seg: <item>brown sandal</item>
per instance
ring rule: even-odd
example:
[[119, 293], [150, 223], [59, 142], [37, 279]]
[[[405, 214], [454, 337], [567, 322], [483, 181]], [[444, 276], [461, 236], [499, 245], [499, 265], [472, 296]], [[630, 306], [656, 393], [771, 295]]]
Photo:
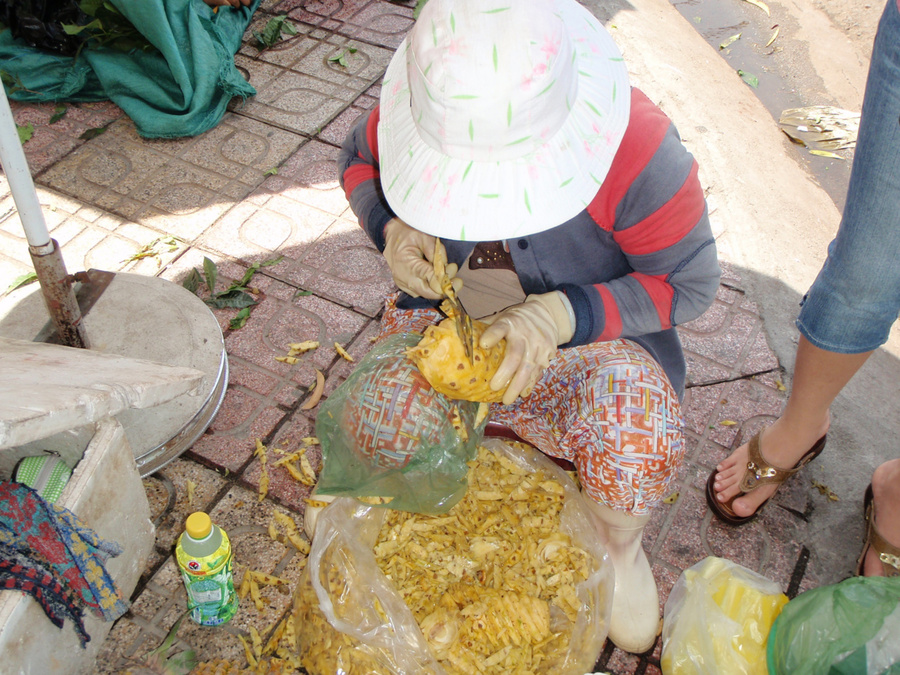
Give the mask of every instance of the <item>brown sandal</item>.
[[715, 515], [722, 520], [733, 525], [740, 525], [751, 521], [769, 500], [765, 500], [750, 516], [743, 517], [735, 514], [732, 507], [733, 501], [759, 487], [769, 484], [780, 485], [820, 454], [825, 446], [826, 436], [822, 436], [791, 469], [783, 469], [772, 466], [763, 459], [759, 447], [759, 432], [749, 442], [747, 467], [739, 485], [741, 492], [727, 502], [721, 502], [717, 499], [714, 484], [717, 471], [713, 471], [707, 480], [706, 491], [707, 502]]
[[892, 545], [880, 534], [875, 525], [874, 518], [874, 501], [871, 483], [866, 490], [864, 504], [865, 518], [867, 525], [867, 533], [863, 548], [858, 560], [856, 574], [858, 576], [863, 576], [865, 559], [870, 547], [874, 549], [880, 559], [885, 577], [900, 577], [900, 548]]

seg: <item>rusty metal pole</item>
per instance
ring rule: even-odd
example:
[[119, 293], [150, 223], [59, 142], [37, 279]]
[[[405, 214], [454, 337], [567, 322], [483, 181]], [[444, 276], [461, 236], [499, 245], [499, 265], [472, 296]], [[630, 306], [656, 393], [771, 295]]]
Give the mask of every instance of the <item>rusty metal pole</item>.
[[0, 163], [6, 175], [14, 201], [28, 241], [31, 256], [49, 314], [56, 328], [61, 344], [73, 347], [88, 348], [88, 341], [85, 332], [80, 308], [74, 294], [74, 279], [68, 275], [57, 242], [51, 239], [45, 222], [4, 87], [0, 86]]
[[82, 313], [75, 296], [73, 287], [74, 279], [67, 274], [66, 267], [56, 240], [50, 239], [50, 252], [44, 253], [36, 251], [35, 247], [29, 246], [32, 261], [42, 289], [44, 301], [57, 332], [60, 344], [80, 348], [88, 348], [89, 344], [84, 328]]

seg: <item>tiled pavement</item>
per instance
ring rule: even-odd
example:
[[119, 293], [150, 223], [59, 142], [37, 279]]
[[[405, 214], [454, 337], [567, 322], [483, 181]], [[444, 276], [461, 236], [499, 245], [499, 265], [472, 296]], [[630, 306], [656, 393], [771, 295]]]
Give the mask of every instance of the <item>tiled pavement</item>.
[[[216, 310], [224, 335], [232, 373], [224, 404], [206, 434], [184, 455], [145, 481], [158, 530], [155, 552], [133, 597], [133, 608], [113, 626], [97, 664], [97, 673], [116, 673], [157, 644], [184, 608], [185, 596], [170, 552], [188, 512], [204, 509], [233, 537], [238, 572], [248, 565], [297, 581], [303, 556], [268, 538], [265, 527], [275, 508], [301, 519], [307, 490], [280, 468], [272, 468], [268, 497], [258, 502], [259, 461], [253, 455], [256, 441], [290, 450], [314, 433], [315, 411], [302, 411], [317, 368], [327, 373], [327, 392], [332, 392], [353, 367], [328, 346], [337, 341], [358, 358], [370, 348], [383, 298], [393, 288], [386, 265], [358, 227], [337, 184], [334, 160], [340, 140], [357, 117], [377, 103], [380, 79], [393, 51], [412, 24], [412, 4], [379, 0], [266, 0], [255, 17], [255, 28], [275, 15], [287, 14], [299, 33], [260, 54], [248, 38], [235, 59], [259, 93], [247, 102], [235, 102], [219, 127], [197, 138], [146, 141], [113, 104], [72, 104], [63, 120], [50, 125], [53, 105], [12, 105], [18, 123], [32, 122], [36, 132], [25, 148], [52, 235], [60, 243], [69, 271], [93, 268], [158, 275], [178, 283], [207, 256], [216, 261], [221, 276], [238, 280], [253, 262], [281, 259], [253, 277], [261, 298], [244, 328], [228, 329], [233, 310]], [[777, 414], [784, 400], [783, 371], [769, 347], [758, 309], [743, 291], [740, 275], [727, 261], [716, 303], [702, 318], [680, 328], [688, 355], [689, 377], [686, 406], [688, 451], [675, 491], [678, 498], [656, 510], [644, 538], [664, 600], [681, 571], [710, 554], [728, 557], [777, 581], [790, 595], [815, 585], [818, 574], [803, 544], [809, 497], [809, 478], [791, 481], [757, 521], [737, 531], [712, 519], [702, 494], [707, 474], [743, 433], [753, 432]], [[239, 636], [251, 625], [264, 632], [288, 609], [290, 596], [268, 588], [264, 613], [245, 602], [234, 620], [222, 629], [202, 629], [184, 622], [178, 636], [205, 658], [244, 659]], [[31, 268], [24, 237], [5, 180], [0, 183], [0, 289]], [[659, 645], [642, 657], [622, 653], [608, 644], [596, 669], [616, 673], [659, 673]], [[276, 362], [292, 342], [316, 339], [324, 346], [292, 365]], [[141, 248], [170, 235], [179, 238], [174, 247], [156, 245], [157, 255], [132, 259]], [[107, 132], [88, 141], [78, 138], [85, 130], [105, 126]], [[328, 59], [345, 52], [347, 67]], [[317, 470], [319, 456], [309, 453]]]

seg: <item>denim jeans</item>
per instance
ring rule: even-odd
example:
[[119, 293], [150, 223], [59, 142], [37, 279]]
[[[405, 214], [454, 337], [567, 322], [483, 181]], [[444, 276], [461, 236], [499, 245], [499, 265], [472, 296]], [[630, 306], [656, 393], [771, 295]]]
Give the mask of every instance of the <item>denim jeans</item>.
[[828, 248], [828, 257], [805, 298], [797, 322], [798, 329], [813, 345], [828, 351], [840, 353], [860, 353], [874, 350], [887, 341], [892, 325], [900, 312], [900, 13], [897, 0], [888, 0], [876, 34], [866, 87], [858, 139], [853, 162], [846, 204], [837, 235]]

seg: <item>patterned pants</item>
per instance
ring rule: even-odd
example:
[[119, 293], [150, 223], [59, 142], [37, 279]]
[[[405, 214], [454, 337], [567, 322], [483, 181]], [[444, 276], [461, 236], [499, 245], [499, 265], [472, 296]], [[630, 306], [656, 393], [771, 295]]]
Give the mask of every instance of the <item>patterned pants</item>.
[[[574, 463], [584, 490], [591, 498], [612, 508], [638, 515], [645, 514], [665, 497], [684, 455], [683, 424], [678, 398], [661, 367], [639, 344], [621, 339], [559, 350], [528, 397], [519, 399], [512, 405], [491, 404], [490, 422], [504, 426], [545, 453]], [[382, 321], [380, 337], [402, 332], [421, 332], [444, 317], [433, 309], [398, 310], [390, 298]]]

